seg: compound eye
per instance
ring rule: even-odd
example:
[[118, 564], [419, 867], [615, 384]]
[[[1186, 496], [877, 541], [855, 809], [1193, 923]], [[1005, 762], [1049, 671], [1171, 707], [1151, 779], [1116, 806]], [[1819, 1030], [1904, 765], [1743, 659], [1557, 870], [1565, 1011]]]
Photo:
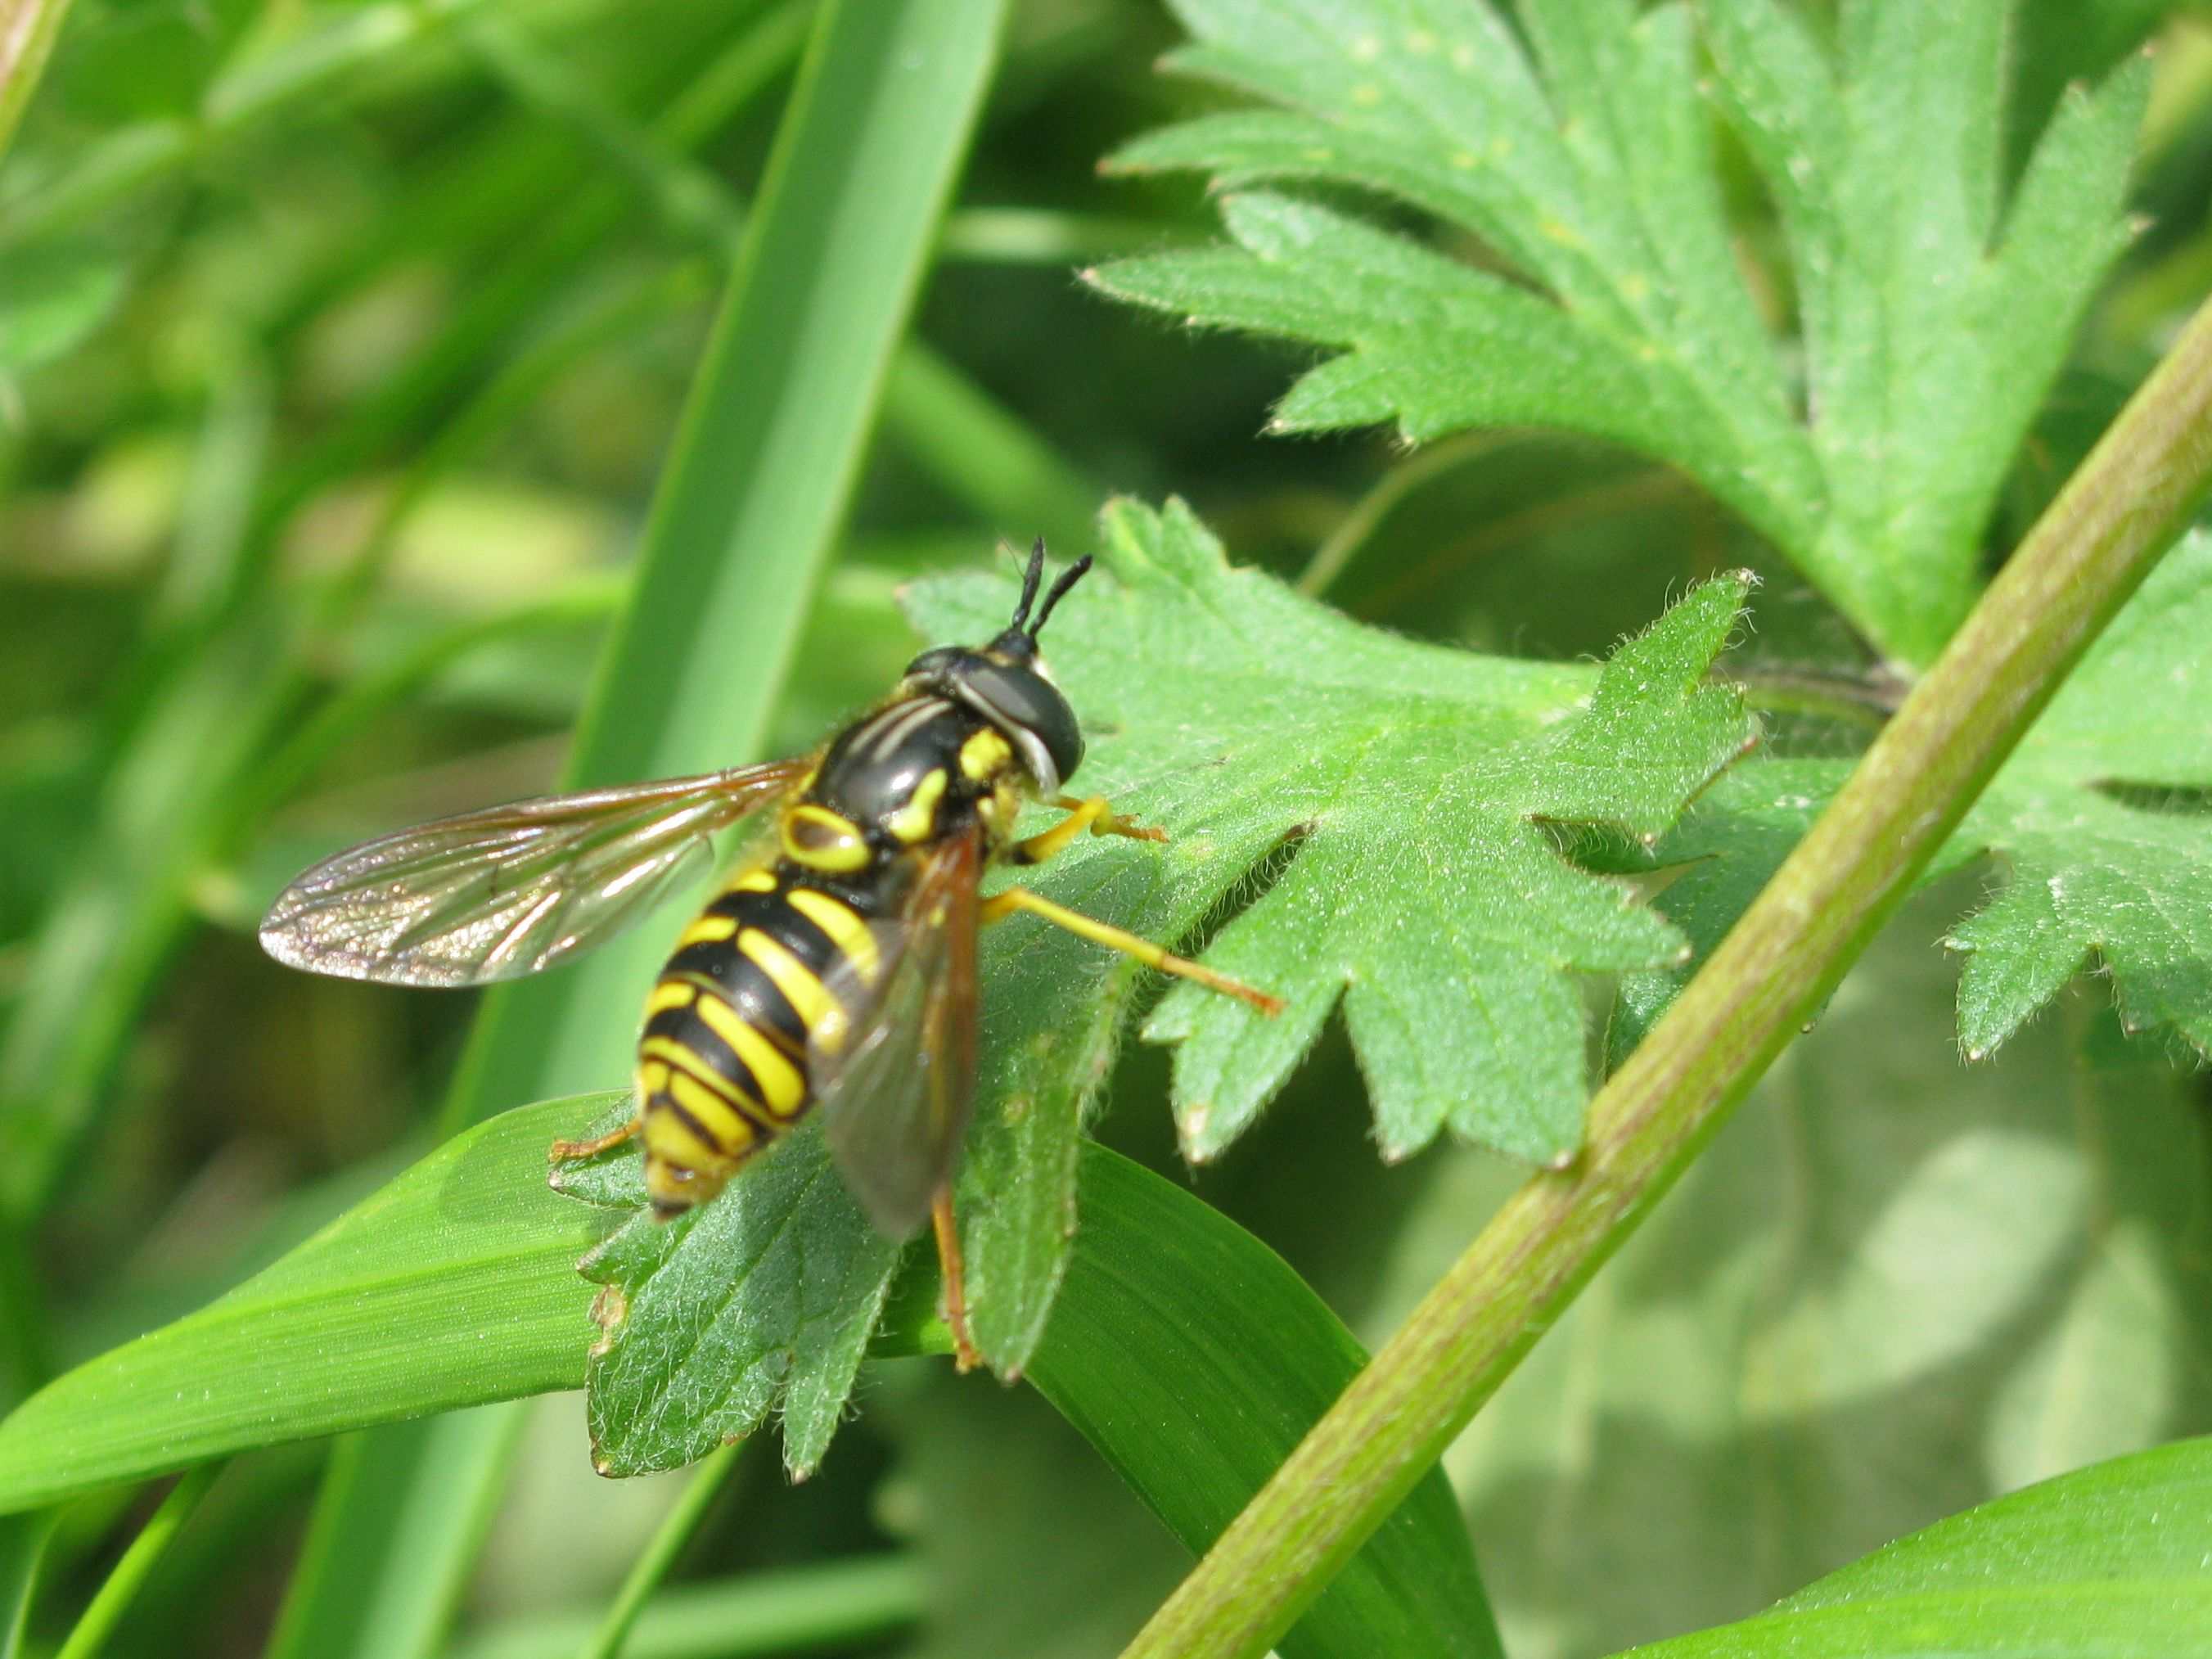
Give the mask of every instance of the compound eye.
[[1046, 794], [1055, 792], [1079, 763], [1084, 749], [1072, 708], [1052, 683], [1025, 665], [992, 664], [964, 676], [961, 686], [963, 697], [984, 712], [1015, 745], [1027, 768]]

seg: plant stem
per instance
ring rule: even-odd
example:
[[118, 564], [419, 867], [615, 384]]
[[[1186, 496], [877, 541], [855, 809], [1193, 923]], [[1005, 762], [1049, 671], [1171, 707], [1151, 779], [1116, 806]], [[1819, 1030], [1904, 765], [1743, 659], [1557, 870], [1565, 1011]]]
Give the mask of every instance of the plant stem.
[[1492, 452], [1509, 441], [1492, 430], [1456, 435], [1428, 447], [1390, 470], [1350, 509], [1314, 555], [1294, 584], [1297, 591], [1310, 597], [1319, 597], [1334, 583], [1390, 512], [1429, 480]]
[[1258, 1659], [1415, 1483], [1671, 1184], [1842, 978], [2106, 622], [2139, 585], [2212, 482], [2212, 303], [2207, 303], [2054, 502], [1820, 818], [1656, 1027], [1592, 1101], [1584, 1152], [1571, 1169], [1534, 1176], [1507, 1203], [1128, 1647], [1124, 1659]]
[[225, 1464], [217, 1461], [188, 1470], [175, 1484], [100, 1588], [58, 1652], [56, 1659], [89, 1659], [101, 1652], [117, 1625], [161, 1559], [204, 1498]]
[[621, 1659], [633, 1626], [691, 1538], [736, 1466], [744, 1442], [723, 1444], [698, 1464], [685, 1489], [630, 1570], [599, 1627], [580, 1650], [581, 1659]]
[[70, 8], [70, 0], [0, 0], [0, 155], [4, 153], [23, 112], [40, 83], [54, 41]]

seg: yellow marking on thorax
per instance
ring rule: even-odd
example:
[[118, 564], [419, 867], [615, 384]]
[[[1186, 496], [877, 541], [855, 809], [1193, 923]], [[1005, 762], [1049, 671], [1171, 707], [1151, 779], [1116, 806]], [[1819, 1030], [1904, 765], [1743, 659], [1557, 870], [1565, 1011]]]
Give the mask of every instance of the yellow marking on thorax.
[[931, 834], [936, 823], [936, 810], [945, 792], [950, 779], [942, 767], [933, 769], [918, 783], [908, 802], [886, 821], [890, 831], [901, 842], [910, 846], [924, 842]]
[[804, 1076], [784, 1053], [748, 1023], [734, 1006], [719, 996], [701, 996], [697, 1006], [698, 1015], [748, 1067], [762, 1093], [763, 1106], [778, 1118], [794, 1116], [806, 1101], [806, 1086]]
[[963, 775], [972, 781], [981, 781], [1006, 765], [1012, 757], [1012, 749], [1007, 739], [994, 728], [987, 726], [976, 732], [963, 744], [958, 756]]
[[777, 878], [772, 870], [763, 867], [747, 871], [729, 881], [722, 890], [726, 892], [774, 892], [778, 885]]
[[989, 836], [994, 847], [1002, 845], [1010, 835], [1020, 811], [1022, 800], [1020, 790], [1010, 772], [1000, 774], [992, 790], [976, 803], [976, 811]]
[[660, 1012], [689, 1006], [696, 994], [696, 987], [690, 983], [680, 981], [666, 981], [656, 985], [648, 1000], [646, 1014], [647, 1019]]
[[736, 919], [726, 915], [709, 913], [701, 916], [690, 924], [678, 938], [677, 950], [700, 944], [722, 941], [732, 938], [737, 930]]
[[848, 905], [830, 895], [804, 888], [793, 888], [787, 898], [793, 908], [827, 935], [864, 984], [874, 987], [880, 969], [879, 951], [874, 933], [865, 920]]
[[737, 938], [737, 950], [762, 970], [792, 1006], [814, 1044], [832, 1054], [842, 1046], [848, 1024], [847, 1012], [812, 969], [769, 934], [750, 927], [741, 932]]
[[809, 802], [787, 810], [781, 827], [782, 847], [788, 856], [807, 868], [830, 874], [852, 873], [866, 868], [872, 855], [858, 826], [827, 808]]

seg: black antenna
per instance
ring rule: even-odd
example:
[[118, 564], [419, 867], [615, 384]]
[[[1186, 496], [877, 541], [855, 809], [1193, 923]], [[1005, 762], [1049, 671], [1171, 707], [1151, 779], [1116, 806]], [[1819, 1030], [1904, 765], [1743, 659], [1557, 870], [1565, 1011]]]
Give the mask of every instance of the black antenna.
[[[1048, 594], [1034, 623], [1026, 629], [1033, 643], [1061, 598], [1092, 566], [1092, 557], [1086, 554], [1067, 568], [1056, 580]], [[1036, 557], [1041, 560], [1043, 544], [1041, 538], [1037, 544]], [[1024, 613], [1028, 610], [1025, 593]]]
[[[1040, 535], [1034, 543], [1026, 569], [1021, 597], [1012, 620], [1010, 632], [1029, 632], [1034, 638], [1034, 629], [1026, 629], [1029, 615], [1041, 581], [1046, 551], [1045, 542]], [[1056, 586], [1046, 606], [1048, 614], [1052, 602], [1058, 597], [1059, 590]], [[1041, 616], [1038, 623], [1041, 627], [1043, 619]]]

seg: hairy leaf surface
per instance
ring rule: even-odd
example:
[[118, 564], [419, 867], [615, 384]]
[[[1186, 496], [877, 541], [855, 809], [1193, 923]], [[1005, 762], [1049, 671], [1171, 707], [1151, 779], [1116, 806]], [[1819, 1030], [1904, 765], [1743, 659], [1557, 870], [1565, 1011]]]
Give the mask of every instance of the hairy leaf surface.
[[[1415, 644], [1355, 625], [1255, 572], [1235, 570], [1188, 508], [1118, 503], [1105, 516], [1102, 571], [1054, 615], [1047, 648], [1091, 741], [1075, 786], [1169, 833], [1168, 844], [1088, 837], [1030, 879], [1060, 902], [1157, 938], [1182, 942], [1255, 890], [1276, 855], [1288, 865], [1205, 949], [1203, 959], [1282, 997], [1287, 1011], [1272, 1020], [1218, 994], [1178, 987], [1160, 1004], [1147, 1034], [1176, 1044], [1176, 1109], [1186, 1151], [1201, 1159], [1222, 1152], [1267, 1103], [1340, 1001], [1367, 1072], [1384, 1152], [1407, 1154], [1445, 1130], [1529, 1160], [1557, 1160], [1577, 1145], [1586, 1086], [1583, 1007], [1575, 974], [1655, 967], [1680, 959], [1686, 942], [1622, 884], [1569, 864], [1549, 824], [1600, 824], [1615, 836], [1655, 837], [1754, 734], [1735, 690], [1702, 683], [1744, 599], [1741, 577], [1704, 584], [1604, 666], [1509, 661]], [[753, 1426], [781, 1400], [793, 1467], [811, 1468], [835, 1425], [896, 1256], [862, 1221], [813, 1136], [800, 1136], [696, 1218], [629, 1224], [592, 1260], [608, 1339], [592, 1361], [592, 1421], [600, 1454], [616, 1469], [667, 1467]], [[1126, 960], [1030, 917], [1017, 917], [986, 935], [981, 1106], [957, 1185], [975, 1336], [988, 1358], [1012, 1375], [1034, 1354], [1070, 1255], [1081, 1118], [1109, 1064], [1138, 974]], [[922, 584], [910, 607], [931, 639], [984, 640], [1005, 625], [1015, 590], [1005, 575], [980, 573]], [[585, 1169], [563, 1181], [630, 1180]]]
[[[1214, 176], [1234, 246], [1119, 261], [1092, 274], [1104, 291], [1206, 325], [1277, 334], [1333, 349], [1277, 407], [1279, 431], [1395, 422], [1417, 441], [1469, 427], [1543, 425], [1608, 439], [1681, 467], [1784, 550], [1882, 652], [1926, 662], [1972, 602], [1978, 541], [2001, 482], [2094, 286], [2125, 240], [2119, 204], [2148, 76], [2137, 63], [2061, 101], [2008, 201], [2001, 169], [2007, 0], [1942, 7], [1851, 5], [1832, 50], [1781, 0], [1717, 0], [1640, 9], [1629, 0], [1522, 0], [1517, 34], [1492, 4], [1409, 0], [1176, 0], [1193, 40], [1169, 65], [1243, 89], [1266, 106], [1209, 115], [1138, 140], [1114, 158], [1122, 170], [1201, 169]], [[1734, 250], [1699, 82], [1699, 22], [1720, 100], [1778, 206], [1797, 291], [1804, 384], [1778, 351]], [[1273, 193], [1281, 183], [1345, 185], [1407, 204], [1487, 247], [1502, 274], [1346, 212]]]
[[[1970, 1058], [1983, 1058], [2015, 1033], [2077, 973], [2094, 966], [2108, 975], [2124, 1024], [2132, 1030], [2169, 1026], [2202, 1052], [2212, 1053], [2212, 725], [2203, 712], [2212, 699], [2212, 534], [2197, 530], [2175, 546], [2099, 639], [1923, 878], [1929, 881], [1984, 856], [2002, 872], [1990, 902], [1951, 930], [1945, 942], [1965, 957], [1959, 992], [1959, 1040]], [[1741, 913], [1849, 774], [1848, 761], [1762, 757], [1730, 771], [1649, 854], [1652, 864], [1682, 867], [1657, 903], [1704, 955]], [[1685, 969], [1630, 976], [1613, 1036], [1616, 1054], [1632, 1046], [1687, 976]]]
[[[1167, 846], [1087, 839], [1035, 878], [1060, 900], [1174, 942], [1242, 903], [1201, 958], [1285, 1000], [1277, 1019], [1190, 985], [1170, 989], [1146, 1028], [1149, 1038], [1174, 1043], [1177, 1123], [1188, 1156], [1217, 1156], [1255, 1119], [1340, 1003], [1364, 1067], [1385, 1155], [1410, 1154], [1445, 1129], [1522, 1158], [1548, 1162], [1577, 1146], [1586, 1088], [1583, 1008], [1574, 974], [1656, 966], [1679, 959], [1686, 941], [1620, 885], [1577, 869], [1561, 856], [1548, 823], [1588, 823], [1653, 837], [1754, 735], [1735, 691], [1700, 683], [1743, 601], [1739, 577], [1705, 584], [1606, 665], [1531, 663], [1425, 647], [1354, 625], [1256, 572], [1235, 570], [1188, 508], [1109, 507], [1097, 576], [1054, 617], [1048, 653], [1091, 739], [1076, 787], [1168, 831]], [[1066, 1253], [1077, 1128], [1087, 1097], [1104, 1074], [1134, 970], [1085, 942], [1023, 918], [986, 937], [984, 1100], [960, 1184], [979, 1342], [1000, 1363], [1018, 1364], [1033, 1346]], [[1011, 584], [980, 575], [924, 585], [910, 606], [932, 638], [985, 638], [1008, 614]]]

